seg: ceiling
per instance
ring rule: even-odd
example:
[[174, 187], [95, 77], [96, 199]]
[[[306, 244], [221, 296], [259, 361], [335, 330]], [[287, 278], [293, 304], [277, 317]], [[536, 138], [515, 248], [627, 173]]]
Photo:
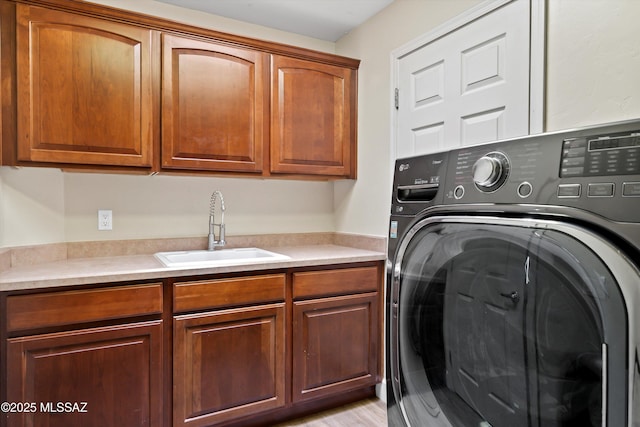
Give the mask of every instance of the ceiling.
[[395, 0], [157, 0], [162, 2], [264, 26], [328, 41], [334, 42], [393, 2]]

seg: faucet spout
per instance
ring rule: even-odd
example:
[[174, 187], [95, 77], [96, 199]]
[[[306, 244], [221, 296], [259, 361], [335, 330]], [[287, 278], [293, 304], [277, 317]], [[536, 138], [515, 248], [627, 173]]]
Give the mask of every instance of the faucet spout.
[[[224, 214], [225, 210], [224, 198], [220, 190], [216, 190], [211, 194], [210, 204], [209, 223], [208, 246], [208, 250], [213, 250], [217, 247], [221, 247], [226, 245], [225, 236]], [[220, 201], [220, 220], [217, 224], [215, 220], [216, 201], [219, 197]], [[217, 241], [215, 234], [215, 227], [218, 227], [219, 231]]]

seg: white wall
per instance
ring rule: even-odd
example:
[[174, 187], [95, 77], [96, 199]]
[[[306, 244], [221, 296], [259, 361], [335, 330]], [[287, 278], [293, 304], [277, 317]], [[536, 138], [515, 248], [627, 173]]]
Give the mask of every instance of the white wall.
[[[222, 191], [226, 207], [225, 218], [227, 235], [236, 235], [299, 232], [333, 231], [333, 189], [331, 183], [237, 178], [212, 178], [204, 177], [105, 175], [66, 173], [64, 181], [65, 216], [66, 241], [205, 236], [208, 232], [208, 218], [211, 193], [217, 189]], [[97, 231], [97, 209], [112, 209], [114, 231]]]
[[390, 150], [392, 100], [391, 95], [391, 52], [399, 47], [437, 27], [468, 9], [478, 4], [481, 0], [396, 0], [390, 6], [338, 41], [336, 48], [338, 54], [360, 58], [359, 80], [358, 141], [359, 147], [358, 182], [337, 182], [335, 188], [336, 226], [338, 231], [362, 234], [385, 236], [389, 218], [392, 184]]
[[335, 43], [299, 35], [262, 26], [184, 8], [152, 0], [90, 0], [90, 2], [168, 19], [174, 21], [211, 29], [222, 32], [292, 45], [333, 53], [335, 49]]
[[640, 24], [640, 0], [550, 0], [548, 4], [548, 48], [546, 121], [547, 131], [640, 117]]
[[63, 186], [63, 175], [59, 170], [40, 168], [26, 168], [18, 169], [2, 167], [0, 173], [0, 247], [60, 242], [65, 240], [64, 225], [65, 218]]

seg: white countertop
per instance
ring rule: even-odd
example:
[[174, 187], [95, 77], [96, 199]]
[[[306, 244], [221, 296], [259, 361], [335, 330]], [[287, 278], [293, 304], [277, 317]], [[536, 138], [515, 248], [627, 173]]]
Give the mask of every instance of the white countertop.
[[220, 267], [192, 268], [168, 268], [152, 255], [130, 255], [103, 257], [77, 258], [20, 267], [14, 267], [0, 273], [0, 291], [9, 291], [86, 285], [90, 284], [159, 279], [174, 277], [228, 273], [237, 272], [280, 269], [385, 260], [385, 253], [332, 244], [317, 245], [265, 247], [263, 249], [289, 256], [289, 260], [259, 261], [255, 263]]

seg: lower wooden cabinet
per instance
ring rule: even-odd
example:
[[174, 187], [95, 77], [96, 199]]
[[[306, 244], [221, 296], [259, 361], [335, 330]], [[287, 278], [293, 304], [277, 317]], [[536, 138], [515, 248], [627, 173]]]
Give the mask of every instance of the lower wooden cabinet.
[[378, 307], [378, 292], [318, 299], [293, 303], [293, 401], [300, 401], [328, 396], [366, 386], [376, 384], [379, 348]]
[[7, 345], [7, 401], [23, 407], [5, 413], [8, 427], [29, 426], [64, 427], [143, 426], [155, 427], [162, 424], [163, 399], [162, 378], [162, 321], [156, 321], [13, 338], [9, 339]]
[[382, 262], [374, 262], [336, 268], [293, 269], [240, 276], [203, 276], [157, 282], [127, 283], [72, 289], [0, 293], [0, 400], [23, 406], [2, 414], [0, 427], [210, 426], [240, 427], [275, 424], [285, 418], [342, 404], [353, 399], [372, 395], [380, 376]]
[[177, 316], [174, 320], [174, 369], [173, 374], [174, 426], [207, 426], [240, 417], [284, 406], [285, 402], [285, 303], [217, 311], [200, 314]]
[[378, 382], [380, 373], [379, 363], [381, 333], [380, 310], [381, 280], [379, 267], [370, 265], [347, 268], [297, 272], [293, 274], [292, 292], [293, 296], [292, 369], [292, 398], [295, 403], [326, 397], [373, 385]]

